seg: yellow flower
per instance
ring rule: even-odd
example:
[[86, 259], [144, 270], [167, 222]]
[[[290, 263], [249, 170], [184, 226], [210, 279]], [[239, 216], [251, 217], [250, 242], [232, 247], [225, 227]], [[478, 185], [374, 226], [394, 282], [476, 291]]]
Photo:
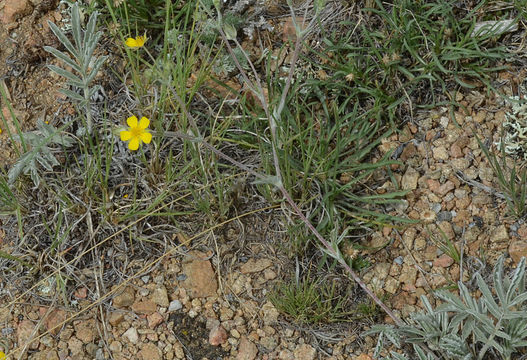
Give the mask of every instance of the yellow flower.
[[139, 122], [136, 116], [132, 116], [127, 119], [127, 123], [130, 128], [129, 130], [124, 130], [120, 131], [120, 137], [122, 141], [129, 141], [128, 146], [130, 150], [137, 150], [142, 141], [147, 144], [151, 142], [152, 135], [147, 129], [150, 122], [148, 118], [142, 117]]
[[126, 45], [127, 46], [133, 49], [139, 48], [143, 46], [147, 39], [146, 35], [144, 36], [138, 36], [134, 39], [135, 38], [128, 38], [125, 43]]
[[4, 352], [0, 351], [0, 360], [2, 360], [6, 358], [6, 356]]

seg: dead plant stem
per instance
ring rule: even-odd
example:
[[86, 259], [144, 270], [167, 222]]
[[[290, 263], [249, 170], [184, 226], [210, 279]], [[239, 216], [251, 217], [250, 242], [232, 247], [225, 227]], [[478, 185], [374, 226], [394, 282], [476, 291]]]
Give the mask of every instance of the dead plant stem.
[[[235, 64], [244, 80], [249, 88], [259, 100], [268, 119], [271, 131], [273, 157], [276, 176], [278, 180], [277, 186], [284, 197], [294, 211], [319, 241], [326, 249], [344, 268], [349, 273], [353, 279], [384, 312], [399, 326], [404, 325], [404, 322], [400, 319], [377, 297], [373, 291], [368, 288], [358, 275], [334, 249], [331, 245], [316, 229], [306, 217], [283, 185], [281, 171], [277, 151], [276, 149], [277, 145], [276, 124], [280, 119], [293, 78], [296, 63], [300, 53], [305, 34], [314, 21], [314, 18], [308, 26], [297, 38], [288, 77], [278, 106], [275, 111], [271, 114], [257, 73], [251, 61], [239, 43], [235, 40], [235, 44], [241, 49], [243, 54], [250, 65], [256, 80], [251, 82], [246, 72], [241, 65], [235, 55], [223, 30], [219, 28], [220, 34]], [[266, 179], [267, 177], [253, 170], [237, 161], [220, 151], [203, 139], [198, 139], [179, 132], [171, 132], [170, 135], [193, 141], [198, 141], [207, 148], [228, 161], [260, 179]], [[181, 98], [172, 89], [172, 93], [189, 119], [192, 118]], [[194, 120], [190, 122], [196, 124]]]

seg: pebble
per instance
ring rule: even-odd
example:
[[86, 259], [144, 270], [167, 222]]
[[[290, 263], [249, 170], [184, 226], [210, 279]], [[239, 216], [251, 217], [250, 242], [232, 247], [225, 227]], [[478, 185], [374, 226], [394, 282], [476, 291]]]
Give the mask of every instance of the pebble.
[[110, 351], [115, 352], [121, 352], [122, 350], [122, 345], [119, 341], [115, 341], [115, 340], [111, 342], [109, 346]]
[[61, 324], [66, 320], [67, 316], [66, 312], [62, 310], [58, 309], [56, 309], [51, 311], [51, 312], [46, 319], [45, 322], [46, 329], [53, 335], [57, 335], [61, 329]]
[[157, 312], [152, 313], [154, 314], [148, 315], [147, 314], [148, 327], [152, 329], [156, 327], [164, 321], [164, 317], [159, 313]]
[[15, 19], [19, 16], [28, 15], [31, 13], [32, 8], [29, 0], [7, 0], [4, 7], [2, 16], [0, 18], [1, 21], [6, 27], [9, 31], [17, 26]]
[[417, 187], [417, 182], [419, 178], [419, 172], [414, 169], [415, 168], [409, 167], [408, 168], [402, 178], [401, 185], [402, 189], [405, 190], [415, 190]]
[[208, 257], [203, 253], [198, 251], [192, 251], [188, 253], [191, 261], [183, 264], [183, 272], [188, 276], [183, 282], [183, 286], [188, 290], [189, 294], [192, 298], [201, 297], [207, 297], [216, 295], [216, 293], [218, 286], [215, 273], [209, 260], [204, 260]]
[[134, 303], [135, 299], [135, 292], [133, 288], [131, 287], [126, 287], [122, 293], [114, 297], [112, 303], [114, 307], [121, 308], [130, 306]]
[[271, 267], [273, 263], [270, 259], [255, 259], [251, 258], [244, 264], [240, 267], [240, 271], [242, 274], [246, 274], [259, 272], [264, 270], [267, 268]]
[[124, 319], [124, 314], [119, 312], [112, 312], [110, 315], [108, 320], [111, 326], [114, 327], [119, 325]]
[[139, 355], [139, 359], [146, 360], [161, 360], [162, 358], [162, 354], [160, 349], [154, 344], [150, 342], [145, 344], [144, 344], [141, 350], [138, 355]]
[[242, 338], [241, 336], [240, 342], [238, 348], [238, 353], [236, 357], [236, 360], [254, 360], [256, 357], [258, 353], [258, 349], [256, 345], [247, 338], [248, 337], [243, 336]]
[[146, 315], [154, 313], [157, 309], [156, 305], [153, 301], [149, 300], [142, 300], [144, 301], [139, 301], [135, 302], [132, 306], [132, 310], [137, 313], [140, 314], [146, 314]]
[[441, 204], [437, 203], [435, 203], [431, 205], [430, 208], [434, 213], [438, 214], [441, 210]]
[[74, 326], [76, 337], [84, 343], [86, 344], [92, 342], [94, 339], [96, 334], [95, 331], [96, 327], [95, 323], [95, 319], [91, 319], [87, 320], [83, 320], [75, 322]]
[[454, 263], [454, 261], [451, 257], [446, 254], [443, 254], [438, 258], [433, 261], [433, 266], [435, 267], [439, 267], [446, 268], [450, 266]]
[[440, 146], [432, 149], [433, 156], [435, 160], [445, 161], [445, 160], [449, 159], [449, 155], [447, 150], [446, 150], [445, 146]]
[[514, 240], [509, 246], [508, 251], [511, 257], [516, 264], [520, 261], [522, 257], [527, 257], [527, 240]]
[[211, 329], [210, 333], [209, 334], [209, 344], [216, 346], [220, 345], [226, 342], [228, 337], [227, 331], [220, 325], [218, 325]]
[[177, 300], [174, 300], [169, 303], [168, 311], [171, 312], [177, 311], [181, 309], [182, 309], [183, 305], [182, 305], [181, 301]]
[[[17, 330], [17, 335], [18, 343], [21, 344], [26, 344], [27, 342], [31, 337], [35, 328], [35, 326], [31, 320], [24, 320], [18, 325]], [[38, 348], [39, 342], [37, 339], [30, 344], [29, 348], [34, 350]], [[39, 332], [37, 329], [36, 334], [37, 336]]]
[[306, 344], [302, 344], [302, 345], [297, 346], [294, 351], [294, 355], [295, 359], [312, 360], [314, 360], [316, 356], [316, 350], [310, 345]]
[[449, 211], [440, 211], [437, 215], [437, 221], [451, 221], [452, 219], [452, 213]]
[[268, 301], [262, 307], [261, 311], [263, 315], [263, 321], [265, 325], [271, 325], [277, 322], [277, 321], [279, 314], [278, 310], [276, 309], [272, 303]]
[[129, 342], [133, 344], [137, 344], [139, 340], [139, 336], [137, 331], [134, 327], [130, 327], [122, 336], [123, 338], [128, 339]]
[[157, 285], [159, 286], [154, 289], [152, 296], [152, 301], [158, 305], [162, 307], [168, 307], [169, 305], [169, 301], [167, 292], [166, 288], [162, 285]]

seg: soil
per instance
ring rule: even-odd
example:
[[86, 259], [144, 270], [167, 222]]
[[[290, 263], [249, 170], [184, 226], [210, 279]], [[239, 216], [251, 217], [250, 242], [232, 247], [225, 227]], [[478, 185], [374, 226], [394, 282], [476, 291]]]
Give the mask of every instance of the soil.
[[[269, 291], [283, 278], [291, 277], [296, 265], [286, 254], [280, 210], [243, 220], [240, 226], [230, 225], [217, 234], [217, 240], [207, 237], [187, 244], [182, 255], [179, 247], [164, 252], [157, 266], [143, 270], [154, 256], [136, 257], [122, 273], [123, 282], [99, 288], [97, 269], [87, 269], [74, 293], [66, 295], [75, 306], [67, 308], [54, 303], [39, 303], [36, 295], [28, 302], [16, 300], [21, 284], [0, 283], [0, 296], [8, 306], [2, 309], [0, 346], [21, 351], [16, 358], [29, 359], [314, 359], [371, 359], [376, 340], [359, 334], [377, 319], [366, 317], [352, 323], [313, 327], [296, 324], [279, 312], [268, 299]], [[408, 193], [403, 202], [388, 209], [391, 213], [420, 221], [403, 229], [383, 228], [364, 238], [361, 244], [369, 249], [360, 252], [373, 263], [360, 274], [367, 285], [386, 300], [387, 305], [403, 318], [420, 309], [420, 296], [460, 280], [471, 282], [473, 273], [486, 271], [476, 259], [485, 258], [490, 265], [504, 253], [508, 253], [507, 264], [513, 266], [526, 251], [527, 225], [509, 216], [507, 206], [500, 196], [496, 179], [474, 136], [474, 132], [490, 143], [498, 142], [501, 127], [512, 105], [495, 93], [487, 93], [481, 85], [470, 91], [453, 93], [461, 107], [454, 109], [454, 122], [447, 107], [420, 112], [397, 133], [384, 141], [377, 149], [380, 155], [396, 148], [395, 157], [402, 165], [393, 166], [394, 178]], [[74, 113], [74, 108], [59, 92], [62, 80], [45, 67], [55, 61], [42, 49], [42, 45], [59, 46], [47, 24], [48, 20], [60, 23], [64, 16], [57, 1], [51, 0], [4, 1], [0, 6], [0, 63], [5, 64], [0, 80], [22, 131], [32, 130], [38, 118], [52, 123], [57, 119]], [[8, 140], [8, 133], [17, 131], [6, 102], [2, 101], [2, 111], [8, 124], [0, 123], [0, 164], [7, 168], [17, 157], [16, 150]], [[526, 72], [512, 69], [497, 74], [495, 82], [506, 95], [516, 94]], [[452, 241], [466, 258], [465, 272], [441, 248], [444, 237]], [[379, 193], [396, 189], [397, 184], [387, 181], [375, 190]], [[343, 275], [331, 280], [353, 288], [351, 280]], [[40, 285], [41, 296], [50, 296], [57, 289]], [[0, 229], [0, 244], [10, 244], [5, 232]], [[357, 290], [355, 299], [365, 301], [365, 295]], [[283, 36], [288, 37], [290, 26], [285, 23]], [[351, 248], [348, 255], [356, 254], [357, 250]], [[77, 312], [96, 303], [92, 309]]]

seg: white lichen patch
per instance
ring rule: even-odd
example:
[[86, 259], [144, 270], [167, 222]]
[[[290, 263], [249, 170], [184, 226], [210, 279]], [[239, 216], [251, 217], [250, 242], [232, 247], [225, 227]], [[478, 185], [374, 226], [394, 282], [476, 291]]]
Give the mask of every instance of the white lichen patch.
[[[527, 159], [527, 98], [524, 96], [521, 97], [517, 96], [511, 96], [511, 111], [506, 114], [506, 121], [503, 123], [504, 135], [502, 140], [505, 153], [514, 157]], [[496, 145], [501, 149], [502, 144], [501, 142]]]

